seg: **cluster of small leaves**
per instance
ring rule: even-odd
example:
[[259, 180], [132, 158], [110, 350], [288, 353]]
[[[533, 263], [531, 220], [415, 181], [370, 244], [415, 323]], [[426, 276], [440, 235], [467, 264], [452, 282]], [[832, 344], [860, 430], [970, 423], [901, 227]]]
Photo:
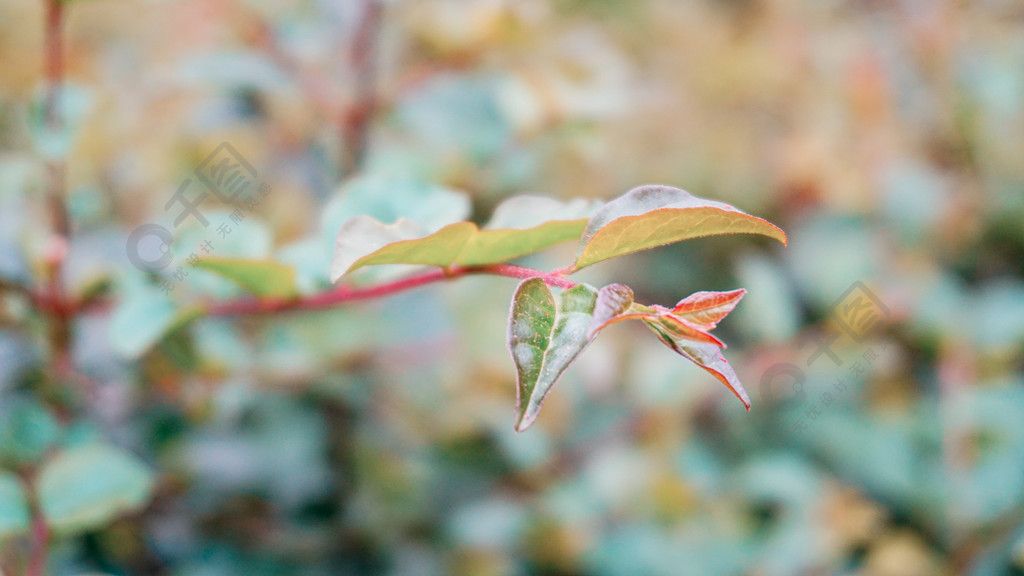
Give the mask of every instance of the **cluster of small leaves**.
[[[598, 289], [590, 285], [562, 282], [565, 276], [597, 262], [649, 248], [698, 237], [734, 233], [756, 233], [786, 242], [785, 232], [765, 220], [744, 213], [727, 204], [701, 199], [675, 187], [652, 185], [639, 187], [600, 207], [580, 200], [565, 204], [538, 197], [515, 197], [499, 206], [491, 222], [482, 229], [470, 222], [455, 222], [430, 233], [405, 218], [387, 224], [365, 215], [346, 220], [337, 235], [331, 278], [334, 282], [361, 267], [378, 264], [417, 264], [449, 268], [496, 265], [565, 241], [579, 240], [576, 261], [563, 271], [524, 279], [514, 292], [508, 326], [508, 344], [517, 372], [516, 431], [526, 430], [537, 418], [542, 403], [565, 370], [608, 324], [635, 318], [647, 325], [669, 348], [703, 368], [727, 386], [749, 410], [750, 401], [734, 371], [719, 351], [726, 346], [709, 333], [736, 305], [746, 291], [700, 292], [687, 297], [672, 308], [636, 304], [631, 288], [617, 283]], [[549, 284], [571, 286], [556, 296]]]

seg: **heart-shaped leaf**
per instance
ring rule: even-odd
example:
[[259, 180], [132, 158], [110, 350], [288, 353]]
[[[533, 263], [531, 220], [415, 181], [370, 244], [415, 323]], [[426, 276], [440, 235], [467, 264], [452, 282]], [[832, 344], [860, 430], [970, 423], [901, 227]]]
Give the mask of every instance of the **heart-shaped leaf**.
[[385, 224], [369, 216], [358, 216], [345, 222], [336, 236], [335, 254], [331, 269], [331, 279], [334, 283], [346, 274], [364, 266], [384, 264], [414, 264], [440, 266], [475, 266], [505, 262], [543, 249], [556, 244], [578, 238], [586, 225], [587, 217], [598, 207], [594, 202], [579, 200], [562, 203], [551, 199], [529, 196], [509, 198], [496, 209], [492, 221], [483, 230], [471, 222], [456, 222], [429, 234], [411, 220], [400, 219], [391, 224]]
[[298, 295], [298, 290], [295, 283], [296, 272], [291, 266], [271, 260], [259, 260], [235, 258], [208, 257], [197, 261], [194, 265], [199, 268], [207, 269], [233, 281], [257, 296], [265, 298], [277, 298], [281, 299], [294, 297]]
[[765, 220], [747, 214], [725, 203], [701, 199], [677, 188], [657, 185], [647, 185], [635, 188], [599, 209], [588, 222], [581, 237], [574, 268], [579, 269], [604, 260], [641, 250], [703, 236], [738, 233], [754, 233], [769, 236], [785, 244], [787, 240], [784, 231]]
[[598, 292], [591, 286], [580, 284], [563, 292], [556, 298], [541, 278], [531, 278], [520, 283], [513, 297], [507, 333], [508, 346], [517, 369], [517, 401], [515, 430], [520, 432], [528, 428], [536, 419], [544, 400], [559, 377], [591, 341], [587, 334], [594, 310]]

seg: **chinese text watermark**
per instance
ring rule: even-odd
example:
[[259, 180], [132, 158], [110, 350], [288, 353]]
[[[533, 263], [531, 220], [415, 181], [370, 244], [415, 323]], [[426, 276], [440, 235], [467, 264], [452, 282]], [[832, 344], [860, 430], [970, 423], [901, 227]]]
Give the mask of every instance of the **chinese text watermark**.
[[[788, 381], [791, 391], [786, 400], [775, 402], [777, 406], [785, 410], [800, 410], [799, 417], [794, 429], [798, 431], [807, 430], [809, 422], [815, 421], [821, 414], [823, 409], [828, 408], [848, 389], [847, 378], [862, 375], [878, 357], [878, 351], [872, 346], [863, 351], [825, 391], [817, 391], [813, 397], [806, 388], [807, 377], [804, 368], [810, 367], [824, 355], [836, 367], [842, 367], [847, 362], [832, 348], [841, 333], [833, 333], [814, 340], [815, 347], [803, 367], [787, 362], [776, 363], [763, 373], [759, 383], [759, 389], [762, 396], [773, 400], [777, 400], [780, 384]], [[858, 281], [853, 283], [830, 307], [830, 316], [845, 334], [858, 343], [863, 342], [869, 334], [889, 313], [888, 307], [863, 283]]]
[[[175, 230], [191, 217], [206, 229], [212, 224], [199, 208], [204, 200], [212, 194], [225, 204], [242, 206], [233, 210], [228, 217], [217, 224], [215, 230], [216, 236], [202, 240], [185, 258], [185, 262], [174, 267], [162, 284], [165, 294], [173, 291], [176, 283], [189, 276], [188, 266], [194, 265], [202, 255], [209, 255], [214, 249], [214, 241], [227, 238], [259, 205], [272, 192], [268, 183], [258, 181], [257, 171], [229, 142], [223, 142], [201, 161], [190, 177], [184, 180], [164, 207], [166, 213], [177, 207], [178, 212], [172, 217]], [[128, 259], [135, 268], [143, 271], [160, 272], [169, 269], [174, 262], [171, 246], [174, 236], [171, 230], [159, 224], [150, 222], [135, 228], [127, 239], [126, 250]], [[194, 179], [202, 185], [196, 193], [192, 191]]]

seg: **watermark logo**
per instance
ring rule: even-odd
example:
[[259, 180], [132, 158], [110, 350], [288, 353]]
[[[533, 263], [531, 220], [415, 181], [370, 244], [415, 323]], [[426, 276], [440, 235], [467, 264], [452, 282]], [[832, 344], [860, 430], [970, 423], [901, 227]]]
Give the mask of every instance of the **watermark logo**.
[[809, 368], [822, 357], [826, 358], [836, 367], [842, 367], [850, 358], [843, 358], [832, 348], [843, 332], [856, 342], [862, 342], [879, 323], [889, 316], [889, 310], [873, 291], [860, 281], [853, 283], [830, 307], [830, 317], [839, 327], [842, 333], [816, 334], [802, 344], [801, 350], [811, 344], [813, 348], [802, 368], [793, 363], [783, 362], [774, 364], [763, 373], [759, 382], [760, 395], [783, 411], [799, 410], [799, 418], [793, 429], [800, 431], [808, 429], [809, 423], [814, 421], [842, 395], [848, 390], [847, 378], [861, 376], [878, 357], [878, 350], [873, 346], [866, 349], [849, 365], [843, 375], [836, 378], [827, 389], [813, 393], [806, 388], [807, 376], [803, 368]]
[[257, 175], [255, 168], [228, 143], [224, 141], [196, 167], [195, 174], [208, 190], [218, 196], [223, 203], [234, 203], [240, 195], [254, 188]]
[[[186, 258], [185, 264], [180, 264], [170, 271], [162, 286], [165, 293], [173, 291], [176, 283], [188, 276], [186, 265], [194, 265], [201, 255], [210, 254], [214, 249], [214, 240], [227, 238], [259, 205], [272, 192], [269, 184], [259, 181], [256, 169], [229, 142], [223, 142], [201, 161], [193, 172], [194, 178], [186, 178], [164, 206], [165, 213], [177, 208], [173, 216], [173, 225], [176, 230], [190, 217], [207, 229], [212, 224], [201, 210], [201, 205], [211, 194], [226, 204], [243, 205], [235, 209], [226, 219], [218, 223], [215, 231], [217, 236], [202, 240]], [[133, 229], [126, 243], [126, 251], [129, 262], [140, 271], [161, 272], [169, 269], [175, 262], [171, 248], [175, 235], [165, 226], [150, 222]], [[202, 187], [193, 186], [196, 179]]]
[[174, 237], [169, 230], [158, 224], [148, 223], [135, 228], [129, 236], [127, 243], [127, 255], [129, 260], [134, 267], [141, 270], [161, 270], [169, 266], [173, 259], [171, 252], [171, 243]]
[[832, 308], [832, 316], [843, 331], [857, 342], [861, 341], [877, 324], [881, 320], [889, 315], [889, 310], [881, 301], [863, 282], [858, 281], [853, 283], [835, 303]]

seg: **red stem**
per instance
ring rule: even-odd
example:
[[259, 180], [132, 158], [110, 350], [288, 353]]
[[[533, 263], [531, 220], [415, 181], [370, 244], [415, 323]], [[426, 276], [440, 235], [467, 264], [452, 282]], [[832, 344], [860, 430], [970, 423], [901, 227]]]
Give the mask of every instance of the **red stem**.
[[316, 310], [356, 301], [383, 297], [429, 284], [472, 274], [492, 275], [523, 279], [536, 277], [544, 280], [548, 285], [565, 289], [574, 287], [578, 284], [561, 276], [523, 267], [503, 264], [472, 267], [455, 267], [447, 269], [433, 270], [414, 276], [375, 286], [363, 288], [343, 286], [333, 290], [310, 296], [287, 300], [254, 299], [250, 298], [209, 304], [205, 310], [207, 316], [228, 316], [245, 314], [271, 313], [295, 310]]
[[[254, 42], [269, 54], [276, 64], [294, 78], [302, 92], [316, 110], [318, 114], [332, 123], [336, 122], [338, 114], [331, 88], [321, 75], [312, 73], [299, 61], [292, 57], [278, 42], [275, 36], [273, 28], [264, 20], [256, 14], [247, 12], [246, 16], [251, 20], [254, 31]], [[234, 8], [238, 3], [224, 2], [225, 6]]]
[[[65, 377], [71, 372], [70, 359], [71, 340], [70, 317], [71, 311], [63, 287], [63, 268], [67, 253], [71, 227], [65, 200], [65, 158], [57, 158], [48, 162], [49, 185], [46, 200], [52, 228], [52, 235], [45, 254], [47, 296], [52, 306], [50, 339], [53, 351], [53, 365], [58, 376]], [[44, 106], [44, 118], [48, 130], [56, 134], [65, 129], [60, 102], [64, 72], [62, 27], [63, 29], [63, 0], [46, 0], [45, 47], [45, 64], [46, 90]]]
[[484, 273], [522, 279], [538, 277], [544, 280], [547, 285], [565, 289], [573, 288], [579, 284], [564, 277], [560, 272], [546, 273], [533, 269], [519, 266], [504, 264], [496, 264], [487, 266], [480, 267], [478, 273]]
[[30, 557], [26, 572], [26, 576], [43, 576], [46, 570], [47, 556], [50, 530], [42, 516], [38, 515], [32, 520]]
[[38, 479], [38, 470], [32, 467], [20, 471], [19, 475], [28, 492], [31, 515], [28, 556], [24, 572], [25, 576], [43, 576], [46, 571], [50, 533], [50, 529], [42, 513], [36, 488]]

